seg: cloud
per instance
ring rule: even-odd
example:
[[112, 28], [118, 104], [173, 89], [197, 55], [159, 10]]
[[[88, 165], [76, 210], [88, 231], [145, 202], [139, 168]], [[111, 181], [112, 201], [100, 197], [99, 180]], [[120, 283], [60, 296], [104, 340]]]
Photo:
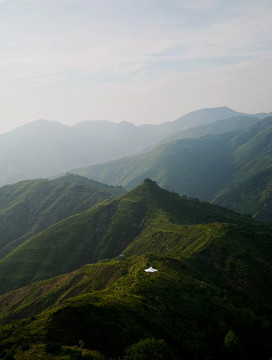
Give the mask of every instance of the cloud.
[[[112, 120], [124, 119], [136, 122], [160, 122], [174, 119], [183, 113], [200, 107], [225, 105], [237, 107], [240, 100], [241, 111], [267, 109], [270, 103], [267, 95], [271, 90], [270, 81], [272, 45], [272, 14], [270, 1], [209, 0], [201, 1], [162, 0], [138, 1], [118, 0], [101, 2], [80, 0], [76, 2], [59, 0], [1, 0], [0, 31], [4, 34], [0, 46], [0, 114], [2, 118], [15, 119], [23, 114], [24, 118], [30, 120], [37, 117], [46, 117], [64, 121], [70, 121], [102, 118]], [[253, 82], [266, 89], [261, 97]]]

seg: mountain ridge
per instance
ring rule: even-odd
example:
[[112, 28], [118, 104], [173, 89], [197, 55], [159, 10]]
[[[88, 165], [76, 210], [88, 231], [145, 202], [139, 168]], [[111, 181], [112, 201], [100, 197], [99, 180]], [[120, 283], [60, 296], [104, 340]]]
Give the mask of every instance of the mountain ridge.
[[[183, 225], [207, 224], [217, 222], [244, 223], [249, 229], [253, 226], [258, 229], [259, 223], [252, 219], [213, 205], [186, 198], [162, 189], [153, 181], [146, 179], [143, 183], [131, 191], [115, 199], [104, 202], [86, 211], [63, 220], [32, 237], [28, 239], [0, 260], [0, 289], [1, 293], [16, 287], [23, 286], [29, 283], [72, 271], [81, 266], [88, 263], [94, 263], [109, 258], [114, 258], [126, 250], [135, 240], [142, 241], [146, 238], [152, 238], [153, 229], [161, 228], [166, 235], [170, 229], [169, 240], [178, 239], [183, 231], [190, 236], [190, 229], [183, 228]], [[195, 237], [202, 236], [201, 230]], [[170, 228], [175, 228], [174, 233]]]
[[[226, 193], [240, 182], [247, 181], [252, 177], [271, 167], [271, 163], [272, 117], [267, 117], [248, 128], [219, 134], [208, 134], [199, 138], [178, 139], [168, 143], [159, 145], [146, 153], [120, 159], [115, 161], [83, 168], [71, 170], [71, 172], [95, 179], [104, 182], [116, 185], [121, 185], [129, 189], [139, 184], [146, 176], [154, 179], [160, 185], [170, 190], [206, 201], [213, 201], [231, 208], [231, 203], [222, 202], [218, 200], [222, 193]], [[241, 207], [234, 206], [236, 210], [261, 216], [261, 210], [257, 213], [241, 204]], [[267, 181], [263, 189], [265, 193], [265, 187], [269, 188], [270, 179], [266, 177]], [[267, 189], [269, 203], [271, 197]], [[269, 221], [272, 221], [272, 213], [270, 213]], [[269, 220], [266, 214], [264, 220]], [[250, 193], [246, 196], [251, 197]]]
[[185, 128], [201, 125], [232, 116], [250, 116], [245, 114], [236, 112], [228, 108], [213, 108], [209, 109], [202, 109], [185, 115], [174, 121], [158, 125], [137, 126], [125, 121], [118, 123], [107, 121], [85, 121], [72, 126], [64, 125], [56, 121], [38, 120], [22, 126], [4, 134], [0, 134], [0, 185], [17, 182], [24, 179], [47, 178], [69, 171], [73, 168], [97, 164], [142, 152], [166, 138], [171, 137]]

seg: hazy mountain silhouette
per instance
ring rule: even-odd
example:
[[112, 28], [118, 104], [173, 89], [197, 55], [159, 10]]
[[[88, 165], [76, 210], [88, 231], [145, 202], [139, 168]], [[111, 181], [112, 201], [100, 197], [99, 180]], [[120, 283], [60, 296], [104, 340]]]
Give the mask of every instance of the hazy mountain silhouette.
[[164, 139], [172, 136], [187, 128], [207, 124], [218, 120], [244, 115], [228, 108], [203, 109], [188, 114], [174, 121], [158, 125], [150, 125], [136, 126], [127, 122], [114, 123], [109, 121], [85, 121], [73, 126], [63, 125], [55, 121], [38, 120], [18, 128], [0, 136], [0, 185], [11, 183], [26, 179], [31, 179], [40, 177], [45, 178], [60, 174], [74, 168], [97, 164], [142, 152], [142, 151]]

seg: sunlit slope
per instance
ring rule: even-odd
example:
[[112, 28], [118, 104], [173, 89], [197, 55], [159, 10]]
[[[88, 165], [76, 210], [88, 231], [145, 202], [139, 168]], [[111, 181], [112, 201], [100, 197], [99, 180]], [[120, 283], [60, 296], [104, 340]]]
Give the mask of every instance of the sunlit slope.
[[[266, 359], [271, 349], [270, 337], [271, 333], [271, 306], [270, 302], [271, 288], [263, 285], [271, 280], [271, 263], [267, 249], [271, 252], [271, 239], [253, 240], [251, 242], [227, 238], [213, 238], [210, 244], [190, 255], [173, 257], [147, 253], [138, 257], [127, 258], [123, 261], [113, 261], [101, 264], [87, 265], [77, 271], [25, 287], [7, 294], [1, 297], [1, 305], [2, 321], [30, 317], [14, 326], [8, 326], [0, 331], [1, 347], [18, 350], [18, 344], [28, 344], [32, 346], [52, 341], [65, 345], [78, 345], [79, 340], [83, 340], [86, 348], [100, 351], [109, 356], [122, 356], [126, 347], [130, 344], [149, 337], [163, 338], [178, 358], [199, 359], [209, 356], [214, 359], [226, 357], [229, 350], [224, 347], [224, 338], [230, 330], [235, 331], [241, 344], [241, 349], [233, 354], [233, 359], [238, 354], [240, 359]], [[158, 269], [158, 273], [147, 276], [143, 270], [151, 265]], [[208, 278], [213, 271], [214, 277]]]
[[[221, 222], [228, 222], [250, 226], [263, 227], [251, 219], [215, 206], [186, 198], [182, 198], [178, 195], [159, 188], [154, 182], [147, 179], [144, 183], [133, 190], [116, 199], [102, 203], [94, 208], [80, 214], [73, 216], [54, 225], [26, 241], [0, 261], [0, 285], [1, 293], [11, 289], [26, 285], [34, 281], [45, 279], [53, 276], [72, 271], [87, 263], [93, 263], [108, 258], [114, 258], [124, 251], [136, 241], [141, 245], [129, 254], [139, 254], [145, 251], [153, 251], [153, 247], [144, 247], [141, 251], [142, 241], [146, 239], [151, 239], [161, 232], [169, 240], [181, 241], [194, 235], [183, 226]], [[209, 234], [209, 230], [204, 227], [203, 232]], [[198, 235], [202, 238], [202, 230]]]

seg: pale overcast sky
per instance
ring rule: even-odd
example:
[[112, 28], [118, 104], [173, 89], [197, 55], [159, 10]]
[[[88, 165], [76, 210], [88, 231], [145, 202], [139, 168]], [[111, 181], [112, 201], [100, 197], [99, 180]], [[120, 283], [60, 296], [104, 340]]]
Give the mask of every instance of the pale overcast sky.
[[87, 120], [108, 120], [117, 122], [125, 120], [137, 124], [171, 121], [188, 112], [206, 107], [228, 106], [238, 111], [251, 113], [272, 111], [272, 0], [0, 0], [0, 133], [40, 118], [58, 121], [69, 125]]

